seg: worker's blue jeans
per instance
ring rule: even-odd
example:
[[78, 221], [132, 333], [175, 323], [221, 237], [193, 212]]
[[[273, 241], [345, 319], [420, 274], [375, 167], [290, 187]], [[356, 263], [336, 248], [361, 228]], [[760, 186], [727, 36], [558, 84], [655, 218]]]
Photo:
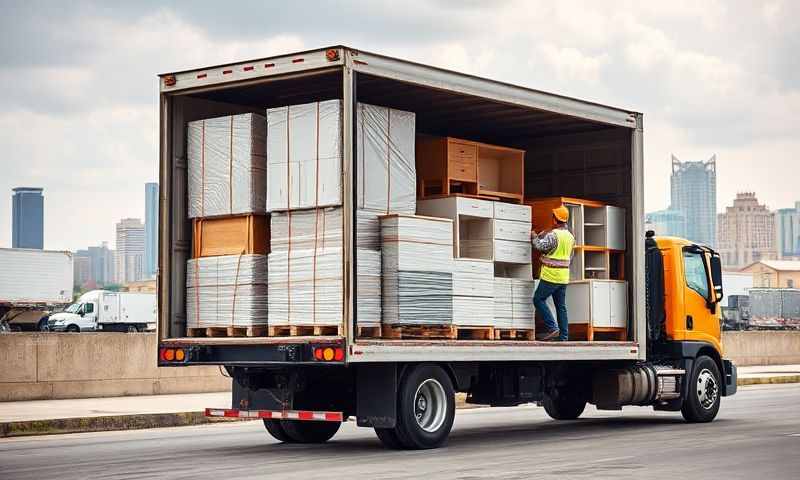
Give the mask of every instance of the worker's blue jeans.
[[[560, 330], [559, 341], [568, 341], [568, 320], [566, 304], [566, 284], [558, 284], [540, 280], [537, 288], [534, 294], [533, 301], [536, 311], [541, 313], [548, 332], [558, 330]], [[552, 295], [558, 320], [557, 324], [549, 307], [546, 302]]]

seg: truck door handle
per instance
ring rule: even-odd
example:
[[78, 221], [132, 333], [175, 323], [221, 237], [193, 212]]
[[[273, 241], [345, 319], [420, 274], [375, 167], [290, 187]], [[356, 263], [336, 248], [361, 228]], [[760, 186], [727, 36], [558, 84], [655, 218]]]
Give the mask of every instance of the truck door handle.
[[691, 315], [687, 315], [686, 320], [686, 326], [688, 330], [692, 330], [693, 328], [693, 318]]

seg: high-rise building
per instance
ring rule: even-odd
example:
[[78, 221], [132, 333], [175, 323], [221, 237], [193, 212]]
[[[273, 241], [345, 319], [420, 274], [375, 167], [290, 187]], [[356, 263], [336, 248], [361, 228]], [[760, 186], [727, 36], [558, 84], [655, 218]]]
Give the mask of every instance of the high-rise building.
[[778, 259], [791, 258], [795, 258], [800, 257], [800, 201], [797, 201], [794, 208], [789, 208], [779, 209], [776, 213], [776, 251]]
[[157, 270], [158, 250], [158, 225], [159, 187], [158, 183], [145, 183], [145, 252], [144, 265], [146, 278], [154, 278]]
[[144, 277], [144, 263], [145, 241], [144, 226], [139, 218], [125, 218], [116, 224], [117, 247], [116, 250], [116, 277], [117, 283], [124, 284], [130, 282], [142, 280]]
[[755, 194], [751, 192], [738, 193], [733, 205], [726, 208], [726, 212], [718, 215], [718, 244], [717, 249], [720, 254], [724, 267], [731, 269], [739, 269], [758, 261], [773, 259], [775, 255], [774, 241], [775, 237], [775, 215], [765, 205], [759, 204]]
[[12, 204], [12, 248], [22, 248], [43, 249], [43, 221], [44, 209], [42, 188], [20, 187], [13, 189]]
[[87, 250], [78, 250], [73, 257], [73, 262], [74, 288], [80, 288], [86, 286], [90, 286], [91, 282], [90, 277], [91, 265], [91, 261]]
[[671, 208], [663, 210], [647, 213], [645, 216], [645, 230], [653, 230], [658, 236], [665, 236], [686, 237], [685, 226], [686, 225], [685, 218], [682, 212]]
[[685, 233], [686, 238], [692, 241], [716, 247], [716, 154], [707, 161], [682, 162], [673, 155], [672, 160], [671, 191], [671, 208], [682, 213], [684, 217]]
[[[75, 265], [76, 272], [75, 274], [77, 287], [86, 285], [89, 288], [101, 288], [116, 281], [115, 275], [114, 252], [108, 248], [108, 242], [102, 242], [101, 246], [91, 246], [84, 250], [78, 250], [75, 255], [76, 260]], [[78, 273], [79, 265], [78, 267], [79, 258], [83, 258], [87, 259], [87, 271], [84, 278], [84, 273]], [[78, 278], [83, 279], [83, 283], [78, 283]]]

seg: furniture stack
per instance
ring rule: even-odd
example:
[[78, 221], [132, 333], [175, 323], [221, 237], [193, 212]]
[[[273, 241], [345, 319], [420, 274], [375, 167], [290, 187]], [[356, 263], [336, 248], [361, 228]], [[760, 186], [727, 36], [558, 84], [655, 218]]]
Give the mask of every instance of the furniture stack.
[[[538, 231], [552, 228], [551, 211], [560, 205], [566, 206], [570, 213], [568, 227], [575, 237], [576, 243], [570, 267], [570, 284], [567, 288], [567, 301], [571, 339], [594, 340], [596, 333], [607, 334], [615, 339], [624, 340], [627, 336], [628, 312], [628, 287], [625, 277], [624, 261], [626, 246], [625, 209], [595, 201], [566, 197], [551, 197], [525, 201], [533, 208], [534, 216], [533, 220], [534, 228]], [[534, 260], [534, 270], [537, 277], [541, 266], [537, 256]]]
[[187, 326], [189, 335], [214, 334], [214, 329], [227, 328], [230, 334], [261, 334], [267, 322], [267, 254], [269, 250], [268, 220], [265, 209], [266, 193], [266, 127], [264, 118], [254, 114], [243, 114], [189, 122], [187, 126], [188, 194], [188, 215], [193, 221], [192, 259], [187, 262]]

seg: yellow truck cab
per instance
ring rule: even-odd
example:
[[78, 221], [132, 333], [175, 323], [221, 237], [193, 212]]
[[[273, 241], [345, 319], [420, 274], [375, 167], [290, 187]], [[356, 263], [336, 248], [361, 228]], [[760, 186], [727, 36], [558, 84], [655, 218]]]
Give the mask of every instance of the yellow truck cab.
[[682, 398], [671, 403], [656, 405], [656, 409], [675, 410], [680, 409], [688, 421], [709, 421], [715, 417], [719, 406], [719, 397], [736, 393], [736, 366], [723, 358], [720, 323], [720, 303], [723, 297], [722, 274], [719, 254], [707, 246], [695, 244], [685, 239], [673, 237], [656, 237], [653, 232], [646, 232], [646, 287], [648, 338], [648, 360], [654, 364], [667, 364], [686, 372], [682, 377]]

